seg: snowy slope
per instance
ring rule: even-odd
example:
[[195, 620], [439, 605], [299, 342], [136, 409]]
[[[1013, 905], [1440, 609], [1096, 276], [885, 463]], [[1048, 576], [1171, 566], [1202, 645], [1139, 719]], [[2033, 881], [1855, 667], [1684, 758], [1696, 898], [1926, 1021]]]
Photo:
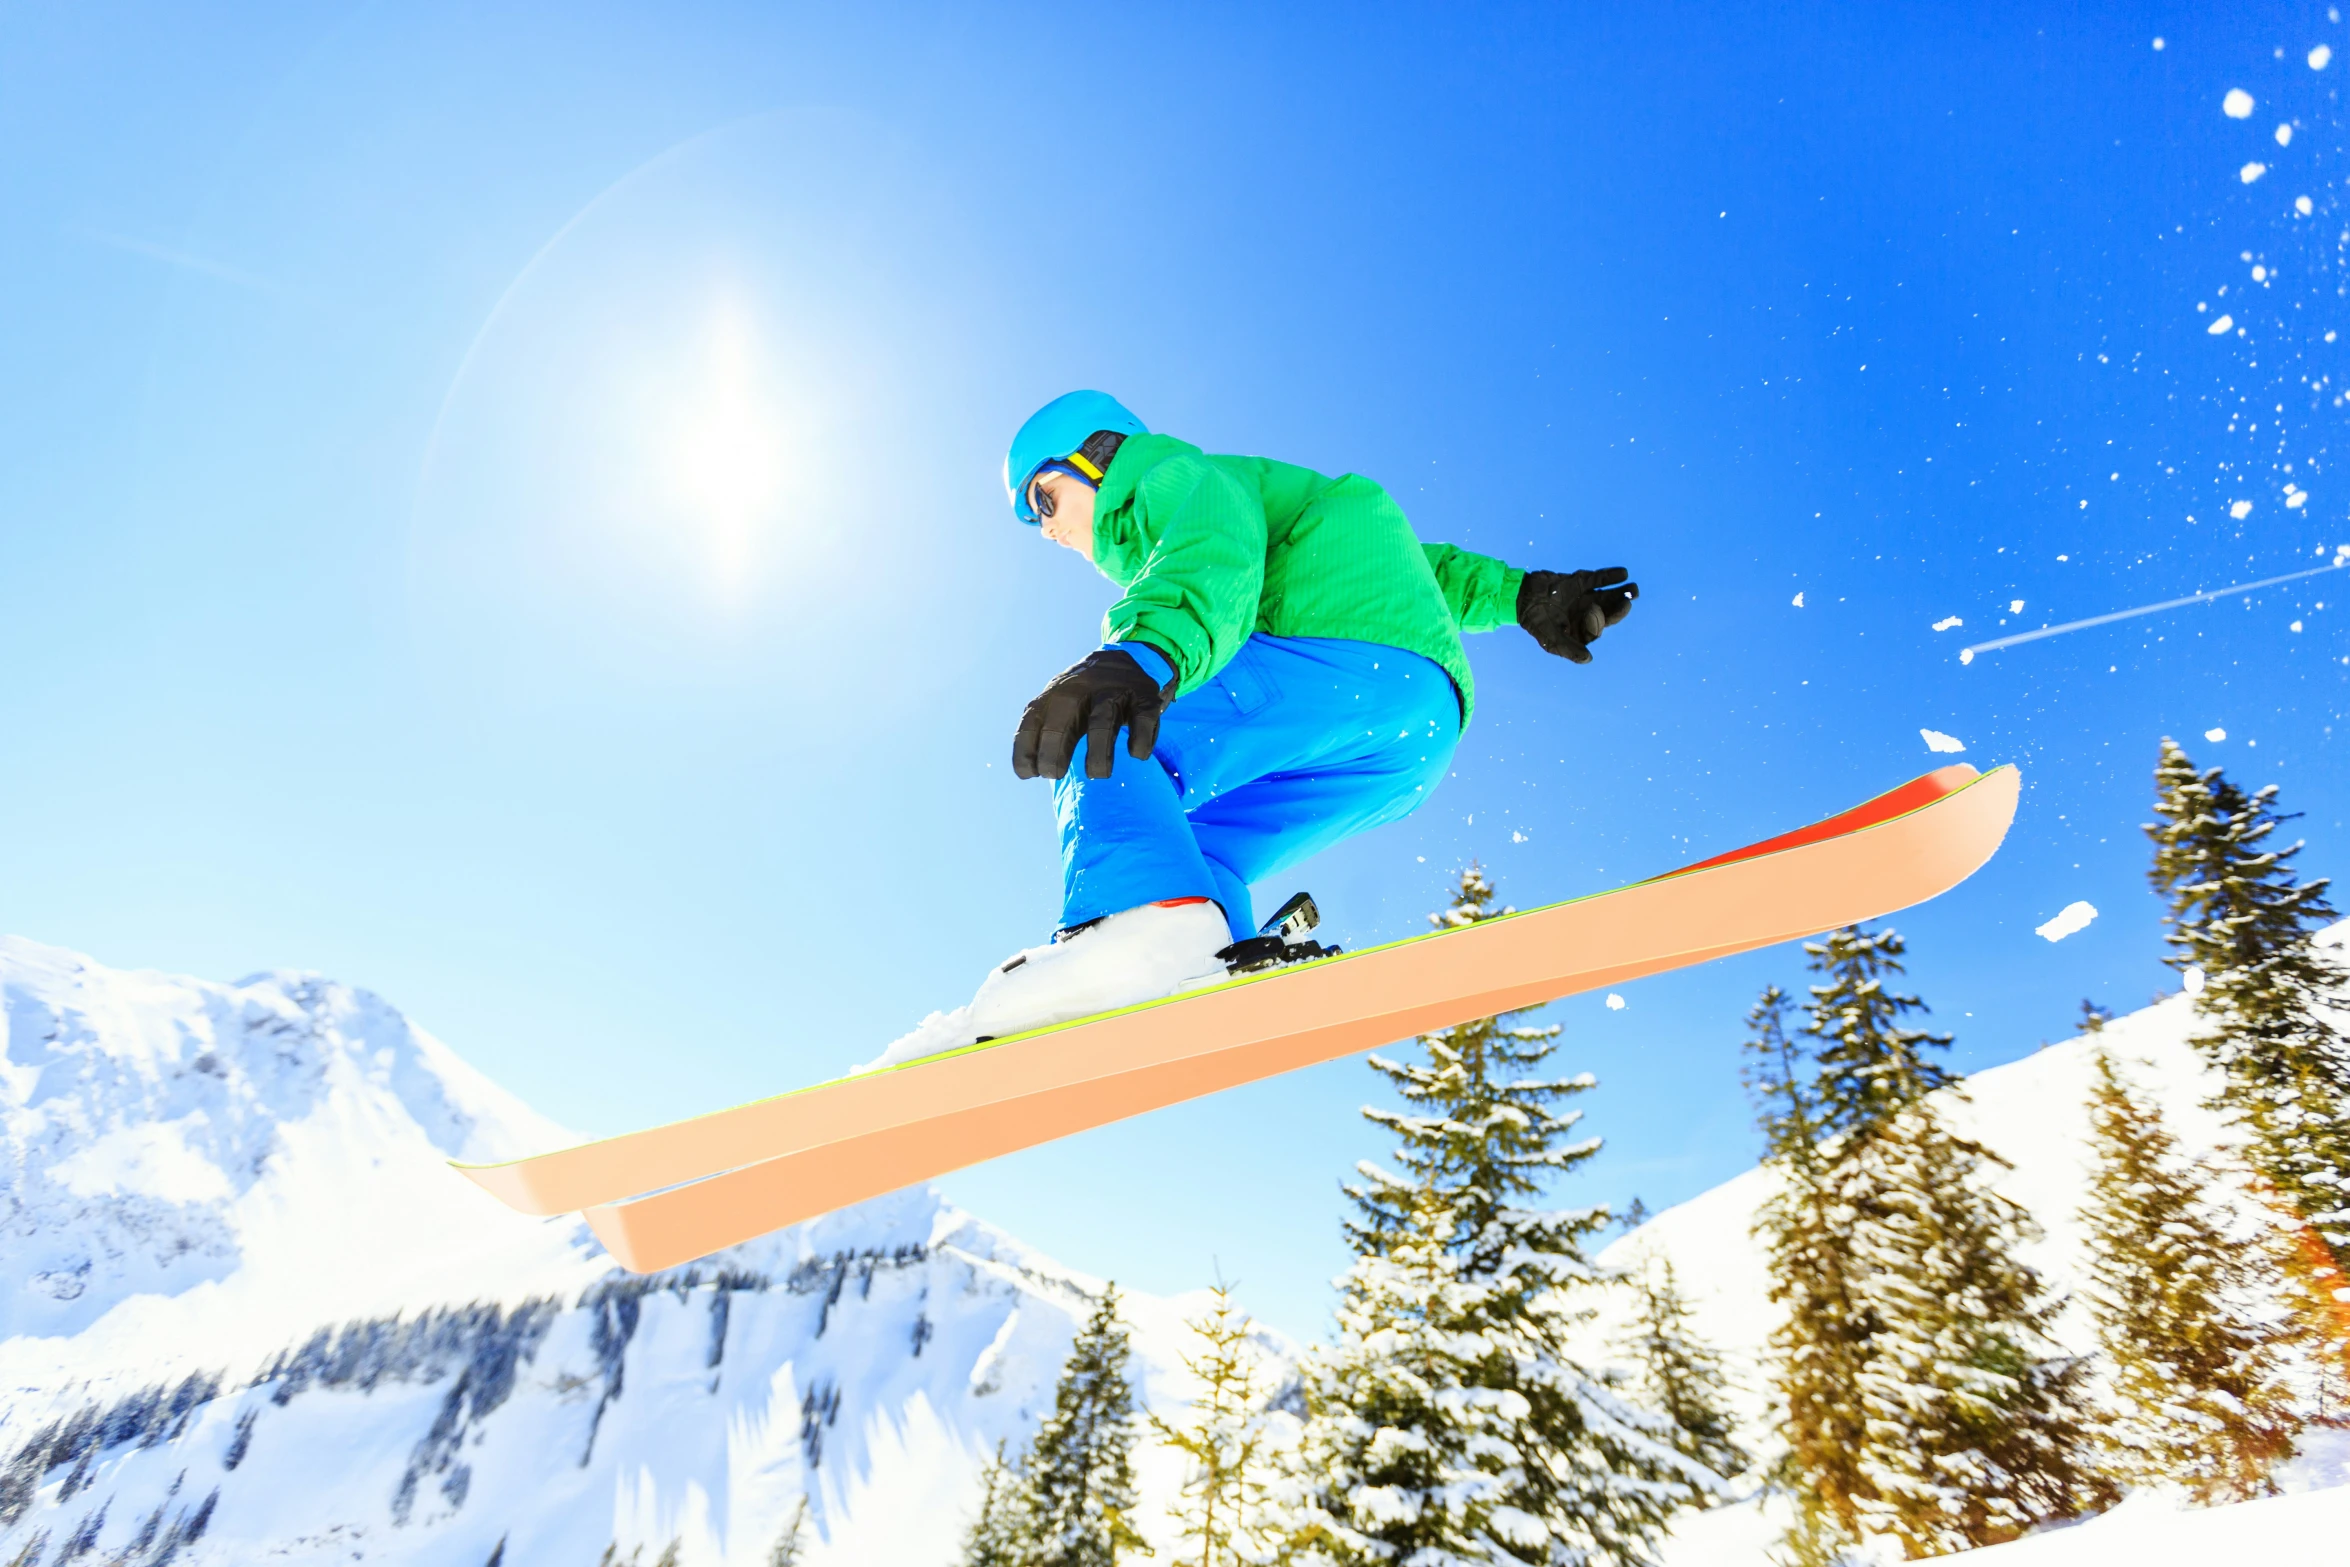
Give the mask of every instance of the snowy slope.
[[[2203, 1161], [2228, 1142], [2223, 1124], [2205, 1105], [2218, 1083], [2188, 1039], [2195, 1026], [2189, 997], [2177, 995], [2113, 1021], [2098, 1036], [2074, 1036], [2012, 1063], [1975, 1073], [1943, 1104], [1952, 1124], [2011, 1163], [1992, 1184], [2031, 1212], [2044, 1233], [2025, 1255], [2057, 1292], [2073, 1299], [2057, 1325], [2061, 1342], [2078, 1353], [2093, 1350], [2096, 1336], [2079, 1294], [2084, 1272], [2083, 1233], [2077, 1217], [2090, 1170], [2088, 1101], [2095, 1049], [2106, 1047], [2140, 1091], [2157, 1100], [2185, 1155]], [[1645, 1254], [1670, 1258], [1694, 1308], [1697, 1328], [1725, 1353], [1749, 1451], [1773, 1449], [1764, 1400], [1764, 1349], [1780, 1315], [1769, 1299], [1765, 1256], [1750, 1232], [1755, 1212], [1776, 1187], [1771, 1173], [1759, 1167], [1659, 1215], [1606, 1249], [1602, 1261], [1628, 1266]], [[1760, 1567], [1783, 1522], [1765, 1517], [1752, 1502], [1689, 1519], [1677, 1532], [1667, 1567]], [[2281, 1477], [2288, 1491], [2350, 1486], [2350, 1442], [2320, 1431], [2306, 1439], [2302, 1457]], [[2350, 931], [2349, 921], [2319, 939], [2339, 946]], [[1594, 1332], [1595, 1343], [1617, 1329], [1605, 1321]]]
[[[1031, 1429], [1099, 1282], [1058, 1267], [919, 1190], [899, 1193], [649, 1280], [618, 1274], [576, 1222], [514, 1216], [445, 1168], [447, 1157], [493, 1158], [574, 1140], [489, 1083], [378, 998], [309, 975], [263, 975], [233, 986], [109, 970], [66, 951], [0, 940], [8, 1050], [0, 1066], [0, 1329], [0, 1561], [259, 1562], [596, 1562], [609, 1545], [651, 1563], [676, 1541], [680, 1563], [763, 1562], [806, 1496], [806, 1563], [951, 1561], [981, 1456]], [[1182, 1317], [1200, 1302], [1128, 1298], [1143, 1393], [1161, 1407], [1184, 1399]], [[1164, 1496], [1174, 1474], [1154, 1455], [1143, 1479]]]
[[[7, 1040], [0, 1085], [0, 1563], [592, 1563], [617, 1546], [617, 1562], [764, 1563], [806, 1498], [805, 1563], [951, 1563], [983, 1454], [1031, 1430], [1098, 1282], [1057, 1266], [919, 1189], [898, 1193], [648, 1280], [617, 1273], [575, 1222], [513, 1216], [446, 1169], [447, 1157], [493, 1158], [570, 1141], [375, 997], [309, 975], [264, 975], [233, 986], [110, 970], [53, 947], [0, 939]], [[2014, 1164], [2000, 1182], [2047, 1230], [2032, 1259], [2060, 1290], [2076, 1285], [2091, 1042], [2075, 1038], [1973, 1078], [1951, 1115]], [[1769, 1177], [1755, 1170], [1659, 1216], [1609, 1249], [1608, 1262], [1668, 1254], [1742, 1385], [1751, 1445], [1766, 1446], [1758, 1358], [1774, 1318], [1750, 1224]], [[2102, 1038], [2164, 1106], [2190, 1152], [2220, 1143], [2183, 997], [2111, 1023]], [[2208, 1538], [2201, 1560], [2340, 1520], [2348, 1490], [2179, 1520], [2178, 1540]], [[1750, 1502], [1689, 1519], [1671, 1543], [1670, 1567], [1761, 1567], [1780, 1523]], [[1127, 1297], [1145, 1400], [1165, 1410], [1188, 1398], [1181, 1319], [1201, 1302]], [[2021, 1567], [2134, 1556], [2154, 1503], [2004, 1550]], [[2313, 1450], [2288, 1478], [2305, 1491], [2350, 1482], [2350, 1453]], [[1143, 1454], [1146, 1497], [1163, 1501], [1176, 1478], [1164, 1451]], [[2062, 1331], [2085, 1348], [2087, 1321], [2076, 1311]]]

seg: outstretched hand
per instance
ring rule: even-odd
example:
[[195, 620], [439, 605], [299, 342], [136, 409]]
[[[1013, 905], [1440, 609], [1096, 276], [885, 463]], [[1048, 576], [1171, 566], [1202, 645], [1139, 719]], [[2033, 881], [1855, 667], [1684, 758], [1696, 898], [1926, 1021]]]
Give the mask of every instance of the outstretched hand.
[[1589, 645], [1624, 619], [1640, 590], [1623, 567], [1567, 572], [1527, 571], [1517, 597], [1517, 620], [1546, 651], [1580, 664], [1592, 661]]
[[1114, 763], [1113, 749], [1121, 726], [1128, 731], [1128, 754], [1139, 761], [1153, 752], [1166, 699], [1158, 683], [1130, 654], [1115, 648], [1096, 651], [1057, 675], [1025, 709], [1015, 735], [1012, 764], [1015, 775], [1024, 780], [1041, 775], [1055, 781], [1067, 775], [1079, 739], [1087, 741], [1086, 775], [1097, 780], [1110, 777]]

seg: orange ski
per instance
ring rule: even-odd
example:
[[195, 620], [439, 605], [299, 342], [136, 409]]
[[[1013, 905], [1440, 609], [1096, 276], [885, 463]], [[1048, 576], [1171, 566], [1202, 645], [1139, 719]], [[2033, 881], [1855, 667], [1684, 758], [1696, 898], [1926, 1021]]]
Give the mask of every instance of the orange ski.
[[1925, 901], [1954, 886], [1991, 858], [2013, 818], [2021, 782], [2013, 766], [1982, 775], [1962, 764], [1935, 771], [1824, 822], [1613, 891], [1265, 973], [530, 1159], [460, 1169], [494, 1195], [529, 1214], [580, 1210], [622, 1266], [648, 1272], [923, 1179], [1132, 1115], [1453, 1024], [1813, 934]]

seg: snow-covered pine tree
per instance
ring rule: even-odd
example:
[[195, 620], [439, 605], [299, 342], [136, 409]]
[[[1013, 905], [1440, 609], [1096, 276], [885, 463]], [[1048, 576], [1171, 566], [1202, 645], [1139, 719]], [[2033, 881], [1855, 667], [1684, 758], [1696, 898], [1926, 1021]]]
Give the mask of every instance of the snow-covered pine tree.
[[771, 1547], [767, 1559], [766, 1567], [798, 1567], [806, 1553], [806, 1527], [810, 1506], [808, 1497], [803, 1494], [793, 1512], [789, 1522]]
[[2310, 935], [2336, 914], [2324, 897], [2328, 879], [2299, 883], [2290, 865], [2302, 845], [2279, 848], [2269, 841], [2278, 825], [2293, 818], [2276, 813], [2274, 785], [2247, 794], [2215, 768], [2198, 771], [2177, 742], [2165, 738], [2156, 770], [2158, 821], [2145, 829], [2156, 845], [2150, 880], [2169, 901], [2169, 964], [2204, 976], [2193, 1005], [2204, 1022], [2194, 1041], [2226, 1074], [2220, 1105], [2247, 1134], [2246, 1159], [2317, 1231], [2331, 1252], [2331, 1277], [2316, 1282], [2320, 1299], [2342, 1284], [2350, 1262], [2350, 1049], [2328, 1001], [2343, 994], [2344, 967]]
[[1277, 1560], [1282, 1543], [1272, 1490], [1274, 1462], [1270, 1412], [1265, 1409], [1250, 1341], [1251, 1323], [1220, 1280], [1205, 1311], [1187, 1324], [1201, 1341], [1199, 1351], [1183, 1361], [1201, 1389], [1182, 1424], [1150, 1416], [1152, 1428], [1187, 1460], [1175, 1511], [1179, 1545], [1169, 1567], [1243, 1567]]
[[[1552, 1211], [1525, 1206], [1547, 1182], [1596, 1154], [1597, 1140], [1569, 1141], [1580, 1114], [1552, 1108], [1595, 1080], [1539, 1076], [1558, 1029], [1511, 1026], [1507, 1017], [1483, 1019], [1422, 1037], [1426, 1065], [1372, 1059], [1409, 1105], [1402, 1113], [1366, 1108], [1365, 1117], [1397, 1136], [1399, 1173], [1363, 1163], [1347, 1234], [1359, 1257], [1342, 1282], [1338, 1345], [1307, 1360], [1308, 1421], [1301, 1454], [1311, 1498], [1305, 1513], [1311, 1552], [1336, 1563], [1521, 1563], [1580, 1567], [1643, 1561], [1673, 1511], [1711, 1497], [1720, 1480], [1674, 1447], [1671, 1421], [1630, 1404], [1604, 1375], [1585, 1369], [1568, 1350], [1569, 1335], [1590, 1319], [1600, 1284], [1582, 1242], [1607, 1223], [1604, 1208]], [[1430, 918], [1441, 928], [1461, 927], [1495, 915], [1492, 886], [1474, 865], [1462, 873], [1453, 905]]]
[[1023, 1475], [1018, 1461], [1008, 1457], [1006, 1443], [999, 1441], [995, 1451], [982, 1469], [980, 1506], [964, 1541], [961, 1567], [1030, 1567], [1033, 1554], [1023, 1506]]
[[1736, 1476], [1752, 1462], [1735, 1440], [1735, 1421], [1727, 1402], [1728, 1382], [1719, 1353], [1694, 1329], [1693, 1312], [1669, 1256], [1643, 1257], [1626, 1270], [1625, 1282], [1634, 1300], [1634, 1313], [1620, 1344], [1640, 1368], [1639, 1395], [1644, 1403], [1668, 1416], [1678, 1429], [1676, 1445], [1717, 1475]]
[[1132, 1522], [1137, 1500], [1131, 1457], [1137, 1426], [1134, 1394], [1126, 1372], [1131, 1346], [1118, 1314], [1115, 1285], [1108, 1286], [1075, 1339], [1056, 1390], [1054, 1411], [1041, 1425], [1023, 1462], [1018, 1509], [1028, 1544], [1022, 1567], [1112, 1567], [1120, 1551], [1148, 1551]]
[[[1904, 950], [1898, 935], [1848, 928], [1806, 948], [1818, 974], [1802, 1035], [1811, 1042], [1808, 1082], [1781, 1044], [1778, 1068], [1766, 1068], [1766, 1125], [1786, 1187], [1757, 1220], [1774, 1263], [1774, 1296], [1789, 1312], [1773, 1339], [1798, 1522], [1790, 1542], [1799, 1561], [1827, 1562], [1869, 1536], [1890, 1537], [1912, 1558], [1996, 1542], [2102, 1504], [2112, 1492], [2084, 1463], [2082, 1364], [2058, 1353], [2047, 1332], [2059, 1305], [2016, 1251], [2035, 1234], [2028, 1214], [1986, 1188], [1985, 1170], [1998, 1156], [1950, 1131], [1927, 1096], [1957, 1081], [1924, 1053], [1949, 1041], [1901, 1022], [1924, 1003], [1887, 988]], [[1777, 1010], [1766, 1005], [1754, 1015], [1766, 1064]], [[1814, 1140], [1808, 1154], [1793, 1146], [1807, 1126]]]
[[1791, 999], [1776, 985], [1767, 987], [1748, 1016], [1746, 1084], [1758, 1103], [1768, 1168], [1778, 1177], [1777, 1187], [1758, 1209], [1753, 1226], [1770, 1262], [1771, 1298], [1786, 1314], [1770, 1338], [1773, 1386], [1781, 1402], [1780, 1435], [1786, 1448], [1772, 1476], [1796, 1501], [1798, 1518], [1788, 1542], [1803, 1567], [1832, 1560], [1856, 1526], [1856, 1497], [1866, 1486], [1858, 1464], [1868, 1435], [1857, 1389], [1867, 1354], [1869, 1325], [1855, 1303], [1845, 1233], [1850, 1219], [1831, 1200], [1806, 1053], [1788, 1028]]
[[2095, 1162], [2090, 1201], [2080, 1212], [2088, 1237], [2089, 1301], [2109, 1367], [2108, 1408], [2098, 1423], [2102, 1468], [2127, 1485], [2179, 1486], [2204, 1506], [2273, 1493], [2270, 1470], [2292, 1453], [2298, 1428], [2289, 1363], [2291, 1329], [2277, 1309], [2286, 1286], [2282, 1251], [2271, 1234], [2234, 1235], [2215, 1213], [2210, 1182], [2183, 1159], [2155, 1104], [2136, 1095], [2107, 1052], [2100, 1050], [2089, 1105]]

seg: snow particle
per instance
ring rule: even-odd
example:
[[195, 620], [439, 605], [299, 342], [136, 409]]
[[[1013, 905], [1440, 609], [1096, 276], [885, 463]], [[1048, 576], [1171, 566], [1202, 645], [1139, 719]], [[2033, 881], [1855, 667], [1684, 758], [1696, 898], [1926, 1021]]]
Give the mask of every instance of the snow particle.
[[2321, 43], [2310, 50], [2306, 58], [2309, 68], [2314, 71], [2326, 69], [2332, 57], [2330, 46]]
[[2229, 118], [2248, 119], [2255, 109], [2255, 102], [2251, 95], [2240, 88], [2231, 88], [2223, 98], [2223, 111]]
[[2293, 134], [2291, 125], [2287, 123], [2280, 123], [2276, 128], [2274, 135], [2278, 146], [2289, 146]]
[[2212, 335], [2223, 335], [2232, 329], [2234, 325], [2231, 315], [2223, 313], [2207, 327], [2207, 334]]
[[2224, 742], [2228, 736], [2224, 727], [2214, 727], [2205, 731], [2203, 737], [2207, 742], [2216, 743]]
[[2288, 509], [2298, 509], [2306, 503], [2309, 494], [2305, 491], [2296, 491], [2286, 497], [2285, 504]]
[[1934, 623], [1931, 629], [1936, 632], [1940, 632], [1959, 627], [1964, 624], [1962, 617], [1952, 615]]
[[1792, 607], [1804, 607], [1804, 593], [1800, 591], [1793, 596], [1792, 603]]
[[2239, 175], [2241, 182], [2248, 185], [2260, 179], [2268, 170], [2268, 166], [2258, 161], [2249, 161], [2240, 168]]
[[2252, 268], [2251, 277], [2257, 282], [2266, 280], [2269, 274], [2265, 266], [2256, 265]]
[[2229, 513], [2232, 519], [2240, 521], [2246, 518], [2253, 509], [2253, 503], [2249, 500], [2236, 500], [2229, 506]]
[[2182, 972], [2182, 988], [2187, 995], [2192, 996], [2199, 994], [2204, 987], [2205, 977], [2201, 968], [2191, 966]]
[[2009, 607], [2009, 614], [2020, 614], [2026, 602], [2020, 598], [2011, 601]]
[[2065, 907], [2054, 917], [2035, 928], [2035, 933], [2051, 943], [2055, 943], [2086, 928], [2098, 915], [2097, 909], [2087, 901], [2076, 900]]
[[2313, 214], [2313, 203], [2310, 197], [2304, 195], [2296, 198], [2294, 205], [2297, 212], [2304, 217]]
[[2289, 626], [2289, 630], [2294, 633], [2300, 633], [2304, 629], [2302, 621], [2297, 619], [2291, 622]]
[[1627, 1004], [1621, 995], [1612, 992], [1607, 995], [1605, 1004], [1609, 1010], [1618, 1011], [1625, 1009]]
[[1963, 742], [1953, 736], [1928, 728], [1921, 728], [1920, 733], [1929, 750], [1936, 753], [1963, 753], [1966, 748]]
[[1960, 656], [1960, 662], [1964, 665], [1971, 664], [1974, 654], [1973, 648], [1962, 649]]
[[2166, 48], [2166, 41], [2163, 37], [2157, 36], [2152, 41], [2152, 48], [2156, 51], [2161, 51]]

